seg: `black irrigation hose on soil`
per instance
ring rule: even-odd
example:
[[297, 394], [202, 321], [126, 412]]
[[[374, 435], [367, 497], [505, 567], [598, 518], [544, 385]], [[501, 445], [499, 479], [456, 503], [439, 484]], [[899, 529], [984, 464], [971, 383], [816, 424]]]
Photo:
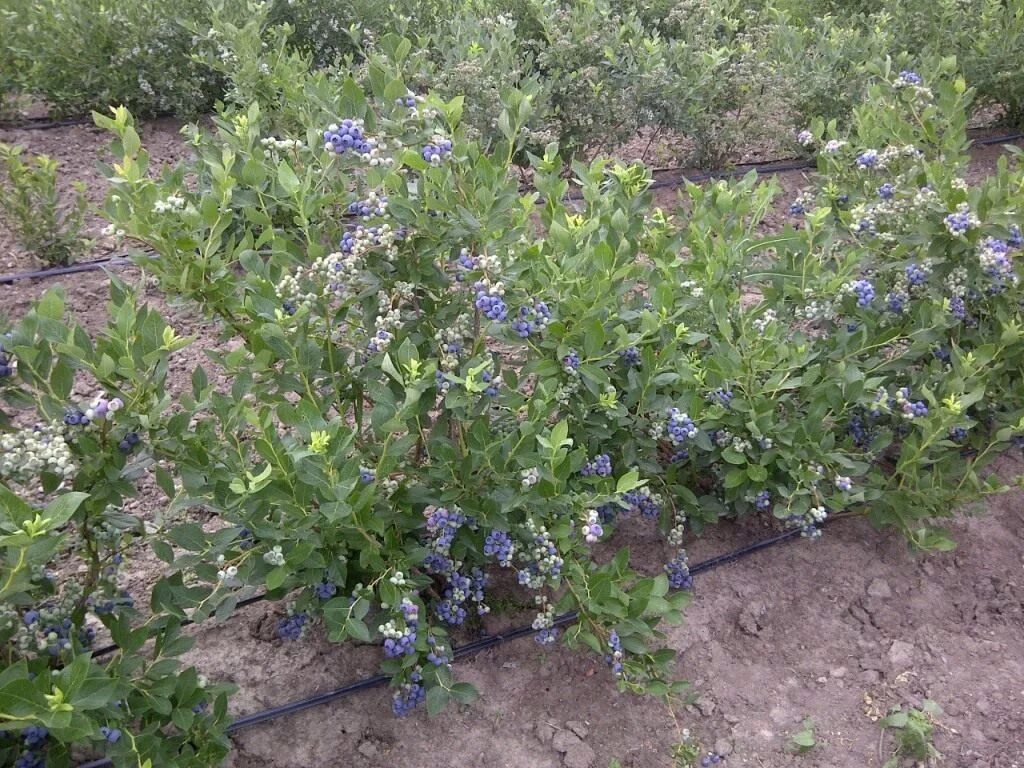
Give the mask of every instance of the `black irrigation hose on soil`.
[[[109, 655], [119, 650], [119, 646], [115, 642], [92, 651], [91, 657], [94, 659]], [[251, 597], [238, 601], [236, 608], [243, 608], [258, 603], [268, 598], [265, 592]], [[191, 619], [186, 619], [178, 626], [184, 627], [198, 623]]]
[[[91, 113], [90, 114], [56, 119], [48, 117], [30, 117], [20, 121], [0, 121], [0, 130], [52, 130], [67, 127], [86, 125], [92, 126], [95, 122]], [[141, 119], [149, 121], [177, 117], [174, 112], [159, 112]]]
[[50, 130], [93, 123], [93, 120], [91, 116], [80, 116], [62, 119], [52, 119], [48, 117], [30, 118], [18, 122], [10, 121], [0, 122], [0, 130]]
[[[230, 734], [283, 717], [336, 701], [349, 695], [383, 685], [391, 679], [388, 675], [379, 674], [336, 689], [266, 709], [234, 720], [226, 729], [226, 733]], [[802, 529], [794, 529], [698, 563], [689, 569], [690, 576], [706, 572], [720, 566], [732, 563], [755, 553], [801, 536]], [[453, 660], [457, 661], [513, 640], [535, 634], [536, 630], [529, 624], [506, 632], [484, 637], [453, 649]], [[574, 622], [578, 617], [576, 610], [554, 617], [553, 626], [561, 626]], [[109, 758], [102, 758], [79, 766], [78, 768], [110, 768], [113, 764]], [[258, 596], [248, 601], [254, 602], [264, 597]]]
[[[812, 169], [817, 166], [812, 161], [801, 161], [789, 162], [770, 161], [762, 163], [741, 164], [733, 168], [699, 173], [675, 178], [656, 180], [647, 188], [651, 190], [680, 187], [687, 183], [693, 183], [716, 179], [741, 177], [751, 172], [768, 175]], [[123, 255], [57, 268], [0, 275], [0, 285], [10, 284], [21, 280], [44, 279], [114, 267], [127, 266], [133, 263], [131, 257]], [[1015, 133], [975, 140], [975, 144], [986, 146], [1007, 143], [1024, 139], [1024, 132]], [[660, 173], [681, 170], [676, 168], [667, 168], [654, 171]], [[578, 195], [571, 195], [566, 198], [574, 202], [583, 198]], [[542, 198], [536, 202], [543, 204]]]

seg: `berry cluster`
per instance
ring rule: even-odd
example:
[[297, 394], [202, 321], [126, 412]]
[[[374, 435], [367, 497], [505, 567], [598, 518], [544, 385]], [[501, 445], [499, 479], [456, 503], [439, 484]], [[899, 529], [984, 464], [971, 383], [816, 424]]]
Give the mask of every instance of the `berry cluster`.
[[570, 349], [566, 355], [562, 359], [563, 368], [568, 375], [572, 376], [577, 375], [581, 364], [581, 360], [575, 349]]
[[688, 560], [685, 550], [680, 549], [672, 560], [664, 566], [671, 587], [675, 589], [691, 589], [693, 580], [688, 567]]
[[878, 164], [879, 154], [877, 150], [873, 149], [868, 149], [856, 158], [857, 168], [866, 169], [874, 168]]
[[325, 149], [341, 155], [349, 151], [368, 159], [378, 144], [375, 140], [364, 135], [363, 124], [361, 120], [344, 119], [340, 125], [331, 123], [323, 133], [325, 144]]
[[452, 150], [453, 146], [451, 140], [445, 138], [439, 135], [435, 135], [430, 142], [423, 147], [421, 154], [424, 160], [434, 165], [440, 165], [442, 161], [452, 158]]
[[348, 211], [349, 215], [358, 216], [365, 220], [374, 217], [378, 217], [386, 215], [388, 210], [388, 199], [386, 195], [378, 195], [375, 191], [371, 191], [365, 200], [358, 200], [349, 204]]
[[513, 557], [515, 550], [515, 545], [511, 537], [508, 532], [499, 530], [492, 530], [487, 536], [484, 543], [483, 551], [486, 556], [490, 557], [494, 557], [501, 566], [506, 567], [511, 566]]
[[490, 320], [502, 322], [508, 318], [508, 308], [503, 299], [504, 291], [500, 283], [490, 287], [481, 282], [475, 285], [476, 295], [474, 305], [479, 310]]
[[620, 351], [619, 355], [624, 365], [628, 368], [632, 368], [639, 367], [641, 363], [641, 351], [635, 346], [631, 346]]
[[402, 602], [399, 607], [405, 627], [399, 627], [393, 619], [378, 627], [378, 631], [385, 638], [383, 645], [385, 656], [389, 658], [395, 658], [405, 655], [411, 655], [416, 652], [415, 645], [417, 637], [419, 607], [407, 598], [403, 598]]
[[27, 482], [45, 471], [66, 479], [72, 476], [78, 471], [70, 448], [65, 439], [63, 428], [56, 424], [25, 427], [14, 432], [0, 434], [0, 477], [10, 478], [18, 482]]
[[857, 306], [864, 308], [870, 306], [875, 297], [875, 290], [873, 284], [869, 281], [865, 279], [861, 279], [847, 283], [846, 290], [857, 298]]
[[46, 762], [44, 752], [49, 736], [48, 728], [33, 725], [25, 728], [21, 731], [21, 737], [24, 749], [14, 764], [14, 768], [45, 768]]
[[554, 625], [554, 609], [552, 604], [543, 595], [536, 595], [535, 602], [540, 609], [532, 623], [532, 628], [538, 632], [535, 636], [535, 641], [541, 645], [550, 645], [557, 641], [558, 634], [558, 630]]
[[555, 582], [560, 576], [564, 560], [560, 557], [557, 549], [546, 527], [536, 524], [532, 518], [525, 523], [527, 545], [520, 553], [520, 558], [525, 564], [517, 573], [517, 582], [532, 589], [541, 589], [548, 578]]
[[967, 203], [961, 203], [955, 212], [948, 214], [944, 219], [944, 224], [948, 232], [955, 237], [962, 237], [971, 229], [980, 226], [980, 222], [976, 215], [972, 213]]
[[288, 641], [297, 641], [304, 635], [308, 627], [310, 618], [308, 613], [304, 612], [295, 612], [292, 606], [288, 606], [289, 615], [279, 620], [276, 630], [276, 634], [280, 639]]
[[606, 663], [608, 663], [616, 677], [621, 677], [623, 673], [623, 663], [624, 653], [622, 647], [621, 641], [616, 630], [612, 630], [609, 637], [609, 653], [605, 656]]
[[459, 529], [469, 521], [458, 507], [449, 508], [428, 506], [423, 512], [426, 519], [426, 528], [431, 537], [429, 544], [431, 552], [424, 561], [424, 565], [429, 571], [439, 574], [446, 574], [454, 571], [454, 565], [450, 558], [450, 550]]
[[532, 334], [541, 334], [550, 322], [552, 315], [546, 303], [542, 301], [537, 301], [531, 306], [521, 306], [516, 316], [512, 321], [512, 330], [521, 338], [527, 338]]
[[587, 544], [597, 543], [604, 534], [604, 530], [599, 520], [599, 514], [597, 510], [589, 510], [586, 514], [583, 521], [581, 532]]
[[801, 537], [812, 539], [821, 537], [821, 531], [820, 527], [827, 517], [827, 510], [822, 506], [817, 506], [809, 509], [806, 513], [790, 515], [786, 520], [787, 527], [796, 528], [800, 528]]
[[622, 499], [628, 506], [627, 513], [639, 514], [648, 519], [655, 519], [659, 517], [661, 509], [662, 497], [658, 494], [653, 493], [647, 486], [624, 493]]
[[337, 584], [332, 581], [325, 579], [313, 587], [314, 595], [320, 600], [325, 601], [334, 597], [337, 593], [338, 589]]
[[910, 392], [908, 388], [904, 387], [897, 390], [896, 396], [890, 406], [898, 407], [904, 418], [910, 420], [923, 417], [928, 415], [929, 411], [927, 404], [922, 401], [914, 401], [910, 400]]
[[399, 717], [404, 717], [410, 714], [416, 707], [424, 702], [426, 697], [426, 693], [424, 688], [419, 681], [412, 682], [403, 684], [393, 696], [392, 703], [392, 710], [395, 715]]
[[992, 280], [991, 293], [998, 293], [1005, 289], [1007, 284], [1014, 284], [1019, 280], [1012, 265], [1009, 243], [992, 237], [988, 237], [982, 242], [978, 252], [978, 260], [983, 270]]
[[612, 475], [613, 469], [611, 460], [608, 454], [599, 454], [593, 460], [586, 462], [580, 471], [581, 475], [585, 477], [595, 476], [608, 477]]
[[484, 591], [488, 580], [486, 574], [478, 568], [474, 568], [468, 577], [456, 570], [449, 575], [449, 583], [442, 596], [442, 600], [436, 606], [437, 615], [445, 622], [451, 625], [461, 625], [469, 615], [465, 605], [471, 601], [477, 604], [477, 615], [484, 615], [490, 612], [484, 601], [485, 597]]
[[664, 430], [673, 446], [681, 446], [698, 436], [698, 430], [694, 422], [688, 414], [675, 407], [667, 409]]

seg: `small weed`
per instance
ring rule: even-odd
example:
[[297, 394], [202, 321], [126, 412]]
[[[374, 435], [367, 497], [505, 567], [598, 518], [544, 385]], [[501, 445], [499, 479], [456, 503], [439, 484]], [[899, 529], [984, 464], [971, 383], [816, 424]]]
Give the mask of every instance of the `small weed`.
[[789, 747], [791, 752], [795, 754], [804, 754], [808, 752], [816, 746], [817, 742], [814, 731], [814, 724], [811, 718], [806, 718], [802, 724], [802, 729], [796, 733], [791, 737]]
[[942, 714], [942, 710], [935, 701], [925, 700], [920, 709], [912, 708], [896, 708], [880, 721], [884, 734], [889, 731], [894, 739], [892, 757], [885, 763], [884, 768], [896, 768], [904, 757], [922, 761], [942, 756], [931, 742], [935, 726], [934, 718]]
[[24, 147], [0, 144], [0, 158], [5, 178], [0, 180], [0, 211], [22, 247], [49, 265], [68, 265], [85, 250], [87, 243], [81, 232], [87, 205], [83, 185], [75, 183], [75, 201], [68, 212], [62, 212], [57, 184], [58, 163], [47, 155], [37, 155], [27, 160], [23, 160]]

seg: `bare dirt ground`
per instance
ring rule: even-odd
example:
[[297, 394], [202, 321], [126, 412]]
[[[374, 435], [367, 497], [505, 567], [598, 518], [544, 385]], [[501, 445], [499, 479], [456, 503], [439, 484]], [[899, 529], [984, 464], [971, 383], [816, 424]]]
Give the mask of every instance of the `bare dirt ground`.
[[[836, 522], [819, 542], [790, 542], [698, 577], [685, 625], [668, 630], [668, 645], [679, 651], [678, 676], [694, 681], [695, 704], [676, 708], [677, 724], [660, 702], [619, 693], [602, 659], [560, 648], [541, 650], [529, 639], [515, 641], [455, 665], [456, 676], [475, 684], [482, 696], [474, 705], [431, 720], [422, 712], [402, 721], [391, 716], [388, 692], [377, 688], [237, 734], [231, 768], [549, 768], [668, 767], [678, 728], [689, 728], [705, 747], [727, 754], [726, 765], [765, 768], [881, 768], [892, 750], [876, 721], [892, 706], [914, 706], [931, 697], [943, 707], [934, 742], [944, 756], [934, 764], [954, 768], [1024, 768], [1024, 492], [990, 499], [984, 516], [960, 518], [953, 526], [960, 547], [956, 552], [915, 557], [901, 540], [855, 519]], [[213, 678], [238, 684], [233, 711], [244, 714], [335, 688], [376, 673], [379, 649], [331, 646], [317, 630], [300, 643], [282, 644], [269, 632], [284, 606], [264, 603], [242, 610], [226, 624], [203, 627], [189, 659]], [[52, 131], [0, 131], [0, 140], [57, 156], [69, 179], [85, 180], [94, 204], [103, 198], [104, 184], [94, 165], [103, 158], [108, 137], [93, 128], [75, 127]], [[176, 359], [172, 377], [183, 383], [217, 339], [217, 329], [150, 291], [146, 295], [180, 332], [197, 335], [197, 343]], [[62, 279], [71, 312], [93, 331], [103, 323], [107, 276], [95, 271]], [[692, 563], [766, 536], [772, 530], [753, 520], [719, 526], [689, 546]], [[160, 121], [141, 126], [155, 165], [185, 156], [174, 123]], [[0, 285], [0, 315], [16, 321], [54, 280]], [[627, 535], [636, 563], [656, 568], [666, 555], [653, 530], [638, 522]], [[18, 251], [9, 232], [0, 226], [0, 273], [35, 268], [34, 260]], [[785, 208], [807, 182], [799, 173], [778, 177], [784, 192], [768, 226], [778, 228], [789, 219]], [[158, 577], [158, 562], [148, 553], [138, 552], [130, 575], [134, 592]], [[786, 745], [809, 716], [819, 744], [805, 755], [791, 755]], [[989, 146], [975, 153], [970, 179], [989, 174], [1001, 149]], [[146, 492], [132, 504], [137, 514], [153, 515], [159, 494]], [[515, 619], [489, 619], [481, 631], [498, 632], [529, 618], [523, 613]], [[1004, 478], [1024, 473], [1020, 452], [1001, 461]], [[663, 191], [658, 202], [671, 207], [676, 193]], [[140, 272], [127, 267], [118, 274], [136, 281]]]

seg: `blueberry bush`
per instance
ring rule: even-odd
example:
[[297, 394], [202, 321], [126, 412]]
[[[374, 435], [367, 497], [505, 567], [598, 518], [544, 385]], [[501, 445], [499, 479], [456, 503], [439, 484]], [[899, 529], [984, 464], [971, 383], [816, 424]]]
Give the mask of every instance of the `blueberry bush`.
[[[678, 211], [654, 207], [649, 168], [602, 158], [570, 161], [556, 141], [535, 148], [535, 106], [551, 97], [538, 83], [498, 90], [490, 135], [464, 123], [466, 100], [412, 88], [400, 75], [414, 45], [393, 37], [341, 82], [307, 67], [307, 54], [288, 52], [282, 38], [231, 100], [221, 105], [209, 126], [188, 128], [194, 159], [157, 175], [124, 106], [94, 117], [113, 137], [106, 215], [118, 234], [148, 249], [137, 263], [164, 292], [215, 323], [223, 338], [183, 384], [167, 378], [172, 362], [191, 342], [113, 279], [109, 326], [95, 335], [65, 319], [60, 292], [50, 292], [3, 340], [0, 392], [8, 403], [0, 478], [8, 484], [4, 560], [7, 670], [0, 679], [0, 746], [26, 766], [106, 751], [117, 766], [214, 765], [226, 751], [227, 690], [174, 660], [189, 646], [180, 624], [229, 617], [242, 599], [261, 592], [283, 607], [275, 632], [281, 643], [312, 634], [379, 646], [396, 716], [471, 701], [477, 693], [452, 672], [453, 647], [494, 608], [527, 612], [540, 645], [561, 641], [597, 653], [620, 688], [676, 701], [687, 692], [662, 641], [664, 624], [680, 621], [691, 583], [686, 538], [723, 519], [754, 515], [816, 538], [829, 517], [864, 514], [925, 550], [953, 546], [940, 520], [1005, 486], [987, 467], [1024, 436], [1019, 258], [1024, 176], [1014, 155], [978, 185], [965, 181], [967, 115], [974, 96], [952, 59], [930, 60], [920, 73], [886, 60], [865, 70], [862, 99], [847, 122], [815, 119], [794, 138], [819, 163], [813, 184], [788, 205], [793, 221], [778, 232], [763, 226], [780, 189], [755, 177], [684, 188]], [[120, 588], [118, 570], [143, 545], [163, 562], [143, 606]], [[144, 521], [120, 511], [146, 479], [166, 497], [166, 509]], [[65, 550], [83, 563], [74, 580], [48, 578], [48, 566]], [[121, 646], [111, 658], [89, 658], [97, 632]], [[644, 531], [661, 543], [641, 550], [623, 545]], [[518, 158], [529, 161], [532, 187], [520, 188]]]
[[[551, 0], [350, 2], [342, 13], [324, 0], [222, 0], [168, 4], [138, 0], [112, 5], [92, 0], [32, 2], [13, 0], [1, 11], [8, 34], [0, 44], [0, 87], [9, 110], [31, 98], [42, 99], [55, 114], [76, 114], [123, 104], [139, 116], [173, 112], [187, 119], [226, 98], [245, 106], [253, 96], [238, 83], [251, 85], [268, 75], [271, 55], [293, 57], [323, 74], [336, 88], [352, 75], [364, 86], [374, 58], [389, 57], [403, 80], [417, 92], [428, 90], [446, 99], [465, 97], [462, 123], [468, 135], [487, 146], [503, 138], [496, 120], [504, 87], [532, 91], [534, 108], [521, 148], [541, 155], [548, 142], [558, 141], [563, 160], [619, 149], [627, 155], [659, 153], [667, 161], [717, 166], [742, 152], [774, 155], [793, 150], [790, 135], [816, 116], [845, 121], [864, 96], [863, 84], [871, 62], [910, 51], [922, 61], [954, 54], [967, 81], [975, 88], [978, 120], [1020, 126], [1024, 101], [1024, 8], [1005, 0], [899, 0], [891, 3], [820, 0], [651, 0], [635, 4], [612, 0]], [[393, 56], [395, 36], [414, 42], [414, 53], [400, 61]]]

